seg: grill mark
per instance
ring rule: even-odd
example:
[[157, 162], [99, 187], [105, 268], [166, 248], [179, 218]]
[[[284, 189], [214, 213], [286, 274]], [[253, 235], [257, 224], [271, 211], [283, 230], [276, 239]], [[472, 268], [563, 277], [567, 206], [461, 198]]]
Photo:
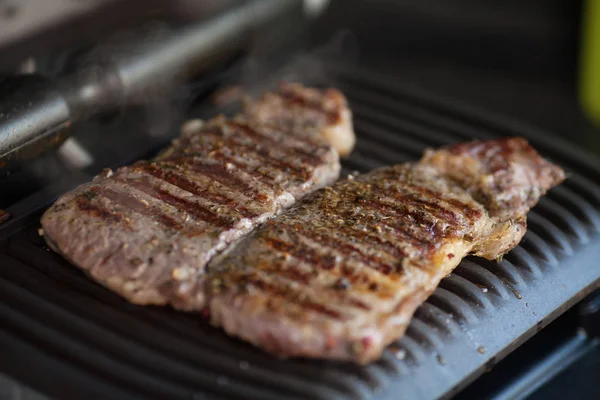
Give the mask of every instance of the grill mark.
[[[394, 169], [389, 170], [380, 172], [381, 180], [386, 181], [392, 185], [397, 190], [412, 195], [417, 194], [421, 195], [423, 199], [434, 199], [438, 202], [450, 205], [456, 208], [460, 211], [458, 214], [463, 216], [472, 223], [476, 219], [483, 217], [483, 212], [477, 208], [469, 204], [453, 198], [444, 198], [444, 194], [436, 191], [426, 186], [420, 185], [411, 181], [410, 172], [405, 170], [398, 171]], [[452, 179], [445, 177], [439, 177], [439, 179]], [[373, 185], [380, 188], [382, 185]]]
[[461, 210], [461, 211], [467, 218], [471, 222], [482, 217], [483, 215], [482, 211], [468, 205], [456, 199], [444, 199], [444, 201]]
[[[417, 197], [413, 194], [398, 190], [385, 190], [380, 187], [374, 187], [373, 194], [385, 197], [389, 196], [400, 203], [393, 205], [384, 204], [379, 202], [370, 201], [370, 205], [376, 207], [386, 207], [393, 211], [397, 217], [406, 217], [410, 216], [414, 218], [419, 218], [418, 222], [423, 223], [430, 223], [439, 220], [445, 222], [451, 227], [455, 227], [466, 225], [460, 220], [460, 216], [450, 210], [444, 209], [438, 196], [432, 200]], [[409, 212], [406, 206], [414, 206], [419, 212]], [[430, 221], [427, 220], [426, 215], [428, 214], [432, 216]]]
[[386, 241], [385, 241], [378, 237], [370, 235], [365, 232], [355, 230], [349, 228], [345, 228], [340, 232], [347, 233], [351, 232], [352, 236], [366, 243], [371, 243], [379, 247], [384, 249], [384, 251], [395, 257], [400, 262], [407, 257], [407, 253], [401, 249]]
[[[435, 238], [430, 236], [420, 237], [416, 236], [414, 231], [409, 228], [415, 224], [409, 221], [406, 223], [397, 223], [392, 216], [396, 215], [393, 211], [389, 213], [390, 209], [380, 204], [381, 203], [373, 203], [377, 206], [376, 210], [389, 218], [378, 221], [376, 226], [385, 227], [390, 230], [385, 232], [393, 233], [396, 236], [400, 237], [402, 241], [408, 243], [417, 248], [423, 248], [430, 249], [436, 240]], [[353, 209], [341, 211], [339, 216], [342, 218], [351, 220], [356, 218], [356, 215]], [[370, 223], [366, 218], [363, 222]]]
[[[302, 161], [314, 166], [318, 166], [323, 162], [321, 157], [309, 152], [294, 146], [286, 146], [281, 142], [262, 134], [249, 124], [241, 123], [237, 121], [229, 121], [227, 125], [243, 132], [248, 137], [257, 141], [263, 140], [268, 142], [273, 145], [280, 146], [292, 152], [298, 156], [302, 157]], [[311, 147], [317, 148], [322, 147], [313, 142], [310, 142]]]
[[179, 209], [184, 211], [196, 220], [203, 221], [211, 225], [227, 229], [233, 227], [234, 223], [231, 218], [220, 216], [203, 206], [199, 204], [174, 196], [166, 190], [153, 187], [151, 182], [146, 179], [143, 181], [126, 178], [120, 178], [119, 181], [131, 186], [155, 198]]
[[228, 162], [234, 165], [238, 168], [242, 170], [249, 175], [257, 179], [271, 190], [275, 192], [276, 190], [280, 189], [278, 185], [275, 182], [277, 178], [265, 173], [256, 170], [246, 169], [249, 168], [248, 164], [245, 164], [236, 160], [232, 157], [225, 154], [219, 151], [217, 151], [211, 154], [211, 158], [224, 162]]
[[[190, 144], [190, 150], [197, 152], [204, 152], [209, 154], [216, 150], [227, 148], [233, 149], [234, 153], [250, 152], [254, 153], [257, 160], [288, 175], [305, 180], [309, 178], [311, 173], [311, 169], [303, 166], [296, 166], [292, 164], [271, 156], [268, 151], [263, 148], [258, 144], [250, 144], [241, 142], [235, 137], [222, 138], [222, 133], [205, 132], [217, 136], [216, 140], [212, 143], [199, 146], [194, 146]], [[184, 150], [184, 153], [189, 153], [189, 151]]]
[[98, 195], [98, 193], [92, 189], [89, 190], [84, 193], [77, 196], [76, 198], [76, 202], [78, 209], [82, 212], [108, 221], [117, 223], [124, 220], [124, 216], [122, 212], [117, 212], [110, 210], [103, 206], [98, 204], [92, 204], [91, 196], [86, 196], [86, 193], [91, 193], [94, 197]]
[[278, 276], [286, 278], [292, 281], [306, 285], [311, 281], [313, 274], [309, 272], [303, 272], [295, 268], [280, 268], [277, 266], [272, 266], [266, 267], [259, 268], [261, 272], [272, 273]]
[[[290, 254], [295, 258], [304, 261], [313, 267], [328, 270], [332, 270], [336, 264], [335, 258], [328, 255], [321, 255], [311, 248], [302, 243], [291, 244], [275, 238], [265, 238], [264, 243], [268, 246], [280, 252]], [[345, 279], [353, 285], [360, 284], [367, 284], [372, 283], [368, 275], [361, 274], [360, 270], [342, 265], [339, 269], [339, 277]], [[368, 307], [358, 300], [353, 300], [354, 302], [358, 301], [361, 305], [354, 304], [359, 307], [363, 306]]]
[[389, 232], [398, 237], [403, 241], [408, 242], [414, 247], [428, 254], [434, 248], [438, 241], [433, 234], [429, 235], [425, 232], [430, 232], [429, 228], [425, 231], [421, 227], [421, 233], [425, 233], [425, 237], [417, 237], [416, 232], [409, 229], [406, 224], [397, 224], [384, 221], [381, 224], [389, 228]]
[[481, 218], [483, 215], [482, 211], [466, 203], [464, 203], [456, 199], [444, 199], [441, 194], [429, 188], [412, 183], [404, 181], [401, 183], [403, 189], [411, 190], [420, 194], [427, 198], [428, 197], [436, 200], [440, 202], [444, 202], [449, 204], [459, 209], [461, 214], [465, 216], [470, 223], [477, 219]]
[[355, 298], [351, 297], [347, 297], [343, 300], [345, 300], [351, 305], [355, 307], [366, 311], [370, 311], [372, 308], [363, 302]]
[[379, 212], [394, 221], [386, 222], [388, 220], [382, 220], [380, 223], [387, 226], [404, 226], [404, 224], [392, 224], [392, 222], [398, 222], [398, 220], [412, 224], [434, 224], [435, 220], [432, 221], [425, 218], [426, 212], [409, 212], [404, 208], [381, 203], [376, 201], [366, 200], [362, 200], [358, 203], [369, 208]]
[[363, 253], [360, 249], [348, 243], [328, 235], [321, 235], [312, 230], [303, 228], [299, 223], [290, 228], [293, 232], [297, 233], [326, 247], [334, 248], [345, 256], [353, 255], [367, 266], [383, 274], [388, 275], [393, 272], [398, 272], [396, 267], [385, 262], [378, 257]]
[[393, 235], [397, 239], [399, 243], [407, 243], [414, 249], [420, 252], [424, 256], [429, 257], [439, 243], [439, 240], [432, 235], [422, 231], [420, 237], [417, 236], [415, 230], [411, 231], [409, 226], [412, 224], [399, 224], [393, 222], [392, 218], [380, 221], [379, 225], [387, 228], [385, 233]]
[[[316, 143], [309, 137], [304, 135], [300, 135], [292, 131], [290, 134], [293, 135], [293, 140], [307, 146], [314, 148], [321, 147]], [[223, 126], [216, 125], [212, 125], [214, 126], [205, 127], [201, 133], [205, 136], [210, 134], [215, 136], [222, 137], [223, 133], [221, 130]], [[261, 123], [273, 129], [286, 131], [286, 127], [278, 124], [271, 121], [264, 121]], [[190, 144], [193, 137], [191, 136], [185, 138], [185, 143]], [[306, 155], [317, 157], [308, 152], [305, 152]], [[246, 114], [252, 117], [251, 112], [246, 112]], [[183, 149], [186, 146], [177, 146]], [[226, 124], [233, 121], [226, 121], [225, 124]], [[183, 139], [182, 141], [180, 137], [180, 143], [183, 143]], [[180, 150], [177, 154], [182, 154]], [[270, 139], [265, 136], [264, 139]], [[305, 150], [299, 149], [300, 152]], [[320, 158], [318, 164], [321, 163]], [[320, 131], [318, 134], [320, 135]]]
[[[441, 238], [458, 237], [458, 229], [463, 229], [465, 224], [459, 224], [458, 221], [446, 221], [442, 215], [436, 215], [435, 211], [428, 209], [423, 210], [421, 206], [417, 203], [412, 203], [409, 199], [399, 204], [384, 204], [380, 202], [365, 199], [361, 199], [358, 203], [376, 210], [386, 216], [392, 216], [392, 221], [388, 222], [382, 220], [381, 224], [388, 226], [400, 227], [404, 227], [406, 223], [418, 226], [421, 230], [425, 229], [425, 236], [413, 236], [420, 241], [431, 243], [429, 236], [432, 235], [433, 241], [437, 237]], [[417, 208], [415, 211], [410, 212], [406, 207], [407, 203]], [[446, 222], [447, 225], [444, 230], [437, 222]], [[401, 221], [405, 222], [404, 223], [399, 223]]]
[[339, 110], [330, 111], [325, 109], [320, 102], [314, 102], [300, 95], [292, 90], [281, 90], [281, 96], [284, 101], [291, 105], [298, 105], [305, 108], [318, 112], [322, 114], [326, 117], [326, 121], [330, 124], [334, 124], [340, 120], [340, 114]]
[[[283, 266], [283, 265], [271, 260], [266, 260], [258, 263], [256, 269], [267, 276], [271, 275], [277, 278], [283, 278], [289, 281], [295, 282], [301, 285], [308, 286], [312, 280], [319, 275], [311, 271], [301, 271], [295, 264]], [[349, 296], [349, 294], [334, 288], [321, 286], [318, 290], [323, 290], [338, 299], [342, 299], [352, 306], [365, 310], [369, 310], [372, 308], [360, 300]]]
[[459, 209], [462, 215], [464, 215], [471, 223], [475, 220], [480, 218], [484, 215], [482, 211], [466, 203], [464, 203], [456, 199], [443, 199], [440, 194], [428, 188], [416, 185], [411, 185], [407, 185], [410, 189], [427, 196], [438, 199], [442, 202], [445, 202]]
[[274, 299], [274, 296], [281, 298], [288, 302], [298, 305], [305, 309], [313, 311], [319, 314], [322, 314], [337, 320], [346, 319], [342, 317], [340, 312], [331, 309], [323, 304], [303, 298], [287, 288], [259, 279], [250, 279], [249, 283], [257, 287], [267, 298]]
[[[192, 171], [202, 174], [232, 189], [247, 194], [253, 199], [261, 203], [265, 203], [269, 200], [269, 196], [253, 188], [241, 179], [233, 175], [228, 169], [221, 165], [213, 164], [211, 165], [203, 163], [203, 160], [193, 157], [182, 157], [170, 161], [170, 163], [177, 167], [183, 167], [183, 164]], [[183, 163], [185, 162], [182, 161], [192, 161]]]
[[255, 218], [259, 216], [259, 214], [255, 213], [244, 207], [238, 202], [220, 195], [213, 193], [206, 189], [199, 186], [194, 182], [183, 177], [168, 171], [158, 165], [152, 164], [147, 164], [134, 167], [139, 171], [144, 172], [169, 183], [183, 190], [191, 193], [207, 200], [211, 202], [226, 206], [233, 210], [240, 213], [244, 218]]
[[269, 237], [263, 239], [264, 243], [269, 247], [281, 253], [293, 255], [293, 257], [303, 261], [314, 267], [330, 270], [334, 268], [336, 263], [334, 257], [326, 255], [325, 256], [321, 256], [311, 249], [298, 243], [294, 244], [289, 243], [282, 240]]
[[263, 149], [255, 149], [256, 154], [260, 155], [265, 162], [271, 166], [279, 170], [288, 174], [292, 177], [299, 178], [304, 181], [308, 180], [311, 176], [313, 171], [309, 168], [302, 166], [295, 166], [292, 164], [276, 158], [272, 158], [268, 151], [266, 151]]
[[300, 178], [304, 180], [308, 179], [311, 174], [311, 169], [303, 166], [296, 166], [290, 163], [277, 158], [272, 157], [269, 152], [257, 144], [250, 145], [239, 141], [234, 138], [228, 138], [223, 140], [224, 145], [236, 149], [242, 148], [254, 152], [262, 162], [264, 162], [272, 167], [288, 174], [291, 176]]
[[[269, 189], [274, 192], [276, 191], [280, 191], [280, 186], [275, 182], [277, 178], [259, 171], [248, 169], [249, 165], [236, 160], [233, 156], [228, 155], [219, 150], [211, 151], [210, 158], [213, 160], [219, 161], [223, 163], [231, 163], [247, 174], [257, 179]], [[182, 167], [196, 161], [198, 157], [202, 157], [202, 153], [193, 153], [188, 156], [183, 156], [176, 159], [177, 165], [181, 164]]]
[[104, 187], [98, 187], [98, 194], [116, 203], [122, 204], [137, 213], [151, 218], [166, 227], [179, 231], [188, 231], [185, 233], [195, 234], [205, 232], [202, 230], [192, 230], [186, 229], [185, 225], [181, 224], [178, 220], [161, 211], [159, 208], [151, 206], [147, 206], [131, 195], [123, 193], [119, 193], [111, 189]]
[[[339, 207], [334, 210], [329, 211], [330, 204], [326, 204], [324, 208], [322, 203], [318, 208], [318, 212], [326, 211], [327, 218], [318, 217], [318, 223], [322, 224], [330, 229], [334, 229], [337, 235], [342, 235], [348, 238], [354, 239], [362, 243], [376, 247], [394, 257], [400, 261], [407, 257], [407, 253], [402, 249], [396, 246], [392, 243], [384, 240], [377, 236], [365, 231], [354, 229], [352, 225], [348, 225], [344, 224], [340, 225], [332, 223], [335, 219], [344, 217], [343, 210]], [[321, 200], [326, 203], [331, 200], [326, 199]], [[331, 212], [338, 213], [337, 214], [331, 214]], [[294, 217], [291, 217], [293, 222]]]
[[[270, 262], [257, 268], [260, 272], [273, 275], [279, 278], [283, 278], [290, 281], [298, 283], [302, 285], [308, 286], [309, 284], [315, 276], [312, 272], [304, 272], [293, 267], [282, 267]], [[319, 290], [323, 290], [338, 299], [342, 299], [352, 306], [369, 311], [371, 308], [361, 300], [348, 296], [347, 294], [338, 290], [326, 287], [319, 287]]]
[[[394, 199], [399, 201], [400, 203], [393, 206], [386, 204], [385, 205], [395, 210], [399, 215], [406, 214], [421, 218], [424, 220], [418, 222], [426, 222], [426, 215], [428, 214], [433, 217], [433, 223], [436, 220], [440, 220], [449, 224], [450, 226], [455, 227], [458, 225], [465, 225], [460, 220], [459, 216], [451, 211], [445, 209], [437, 202], [416, 198], [409, 194], [405, 194], [397, 192], [393, 192], [392, 195]], [[421, 213], [417, 213], [416, 216], [409, 212], [406, 206], [412, 206], [417, 208], [417, 210], [425, 210]]]
[[[315, 124], [302, 126], [301, 131], [295, 130], [295, 122], [280, 116], [276, 117], [270, 116], [267, 118], [262, 118], [254, 119], [261, 124], [274, 129], [284, 132], [289, 135], [293, 135], [295, 141], [311, 147], [320, 146], [315, 143], [314, 136], [323, 136], [323, 132], [324, 127]], [[250, 119], [252, 119], [251, 113], [247, 113]]]

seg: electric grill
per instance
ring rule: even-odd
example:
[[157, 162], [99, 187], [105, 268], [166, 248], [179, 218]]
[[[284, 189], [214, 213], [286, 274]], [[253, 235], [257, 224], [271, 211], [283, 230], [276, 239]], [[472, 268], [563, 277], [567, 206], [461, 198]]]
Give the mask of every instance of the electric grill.
[[[301, 11], [302, 2], [290, 1], [276, 11], [264, 6], [267, 1], [257, 0], [239, 4], [158, 40], [147, 51], [135, 52], [143, 60], [175, 57], [169, 65], [190, 73], [167, 87], [149, 90], [150, 104], [139, 99], [139, 92], [126, 86], [105, 86], [102, 79], [97, 80], [105, 95], [79, 102], [77, 96], [68, 96], [90, 82], [73, 80], [73, 72], [46, 81], [42, 87], [61, 104], [60, 113], [32, 113], [39, 87], [19, 80], [16, 92], [14, 76], [6, 78], [13, 95], [20, 92], [18, 117], [31, 123], [23, 135], [10, 136], [0, 128], [4, 161], [0, 183], [0, 204], [10, 219], [0, 224], [0, 397], [63, 398], [261, 398], [380, 399], [496, 396], [502, 398], [522, 398], [562, 368], [598, 348], [598, 299], [589, 296], [600, 283], [600, 183], [600, 159], [549, 133], [406, 84], [393, 83], [393, 78], [345, 61], [333, 51], [309, 51], [297, 58], [286, 41], [289, 58], [281, 46], [268, 51], [240, 38], [239, 32], [265, 40], [258, 28], [273, 17], [289, 21]], [[167, 308], [137, 307], [94, 283], [45, 246], [38, 233], [40, 214], [58, 195], [90, 179], [104, 167], [114, 167], [151, 156], [177, 134], [177, 124], [184, 119], [233, 112], [236, 104], [223, 106], [212, 95], [222, 85], [242, 83], [245, 90], [256, 93], [286, 77], [317, 86], [336, 86], [349, 98], [359, 142], [352, 156], [343, 162], [345, 174], [418, 158], [424, 149], [462, 141], [507, 136], [524, 136], [545, 156], [564, 167], [570, 175], [566, 182], [546, 195], [528, 216], [528, 231], [522, 243], [498, 263], [475, 258], [465, 259], [417, 312], [405, 337], [388, 349], [380, 361], [363, 367], [338, 362], [276, 359], [209, 326], [199, 315], [175, 312]], [[497, 368], [501, 372], [520, 352], [514, 350], [532, 337], [523, 349], [557, 327], [552, 321], [579, 302], [583, 317], [575, 323], [584, 327], [565, 338], [560, 347], [537, 360], [533, 352], [524, 357], [531, 365], [502, 386], [489, 382]], [[224, 28], [219, 33], [241, 39], [214, 60], [198, 48], [173, 53], [170, 39], [190, 32], [206, 34], [209, 24], [211, 35], [216, 25]], [[245, 19], [254, 28], [231, 31], [213, 21], [232, 15], [255, 15], [258, 9], [272, 11], [256, 26], [253, 18]], [[169, 71], [151, 62], [134, 86], [152, 87], [149, 83]], [[141, 65], [128, 53], [128, 63], [111, 64], [105, 76], [122, 78], [120, 66]], [[45, 124], [36, 123], [40, 115], [60, 116]], [[14, 115], [0, 118], [5, 127], [14, 127]], [[66, 141], [58, 151], [48, 150]]]

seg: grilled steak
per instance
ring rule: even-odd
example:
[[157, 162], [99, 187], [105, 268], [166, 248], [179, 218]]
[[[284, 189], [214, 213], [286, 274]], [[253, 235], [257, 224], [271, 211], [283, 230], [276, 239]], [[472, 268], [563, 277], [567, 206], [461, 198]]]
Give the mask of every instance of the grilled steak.
[[[271, 105], [262, 101], [249, 104], [253, 114], [242, 114], [231, 120], [219, 117], [206, 123], [193, 121], [184, 125], [182, 136], [153, 161], [145, 161], [104, 173], [60, 198], [43, 216], [42, 223], [45, 238], [51, 247], [89, 274], [92, 278], [137, 304], [170, 304], [176, 307], [195, 308], [202, 306], [204, 298], [200, 292], [190, 299], [189, 291], [209, 260], [228, 245], [314, 190], [332, 183], [338, 176], [340, 168], [338, 154], [326, 137], [333, 129], [352, 137], [351, 124], [345, 119], [349, 112], [343, 96], [333, 89], [324, 92], [293, 85], [295, 96], [310, 99], [304, 103], [299, 100], [292, 116], [281, 110], [285, 115], [279, 116], [269, 109], [270, 120], [255, 118], [256, 114], [267, 114], [261, 109]], [[288, 84], [282, 90], [268, 95], [269, 99], [288, 98]], [[326, 109], [319, 109], [311, 102], [321, 98], [335, 98], [325, 101]]]
[[513, 138], [493, 141], [467, 143], [436, 151], [428, 151], [420, 162], [382, 168], [361, 176], [336, 183], [332, 188], [321, 189], [286, 213], [271, 220], [233, 248], [211, 261], [202, 291], [207, 292], [211, 322], [230, 333], [278, 355], [341, 359], [364, 363], [377, 359], [385, 346], [403, 334], [415, 310], [430, 294], [444, 277], [457, 266], [461, 259], [471, 253], [490, 259], [497, 258], [514, 247], [526, 231], [526, 213], [546, 191], [564, 179], [563, 171], [540, 157], [523, 139]]

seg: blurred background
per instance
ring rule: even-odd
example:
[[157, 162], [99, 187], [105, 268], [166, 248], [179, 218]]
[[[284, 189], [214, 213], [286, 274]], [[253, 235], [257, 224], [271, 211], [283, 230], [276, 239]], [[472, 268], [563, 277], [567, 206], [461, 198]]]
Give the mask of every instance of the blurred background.
[[[564, 0], [457, 0], [450, 2], [439, 0], [412, 1], [408, 0], [306, 0], [303, 5], [304, 15], [291, 1], [281, 0], [266, 7], [288, 9], [281, 11], [267, 11], [263, 17], [239, 29], [248, 34], [231, 33], [221, 47], [230, 45], [245, 56], [245, 74], [247, 81], [255, 81], [259, 72], [271, 71], [274, 66], [273, 55], [282, 64], [286, 57], [298, 56], [302, 50], [310, 58], [320, 57], [354, 63], [398, 81], [409, 82], [531, 123], [576, 140], [585, 146], [600, 150], [597, 130], [589, 119], [600, 118], [592, 93], [600, 92], [597, 75], [585, 71], [594, 68], [598, 34], [585, 25], [586, 19], [598, 24], [596, 1]], [[141, 52], [139, 42], [146, 46], [184, 25], [194, 24], [240, 5], [245, 1], [180, 0], [170, 1], [150, 0], [143, 2], [120, 0], [47, 0], [0, 0], [0, 68], [7, 74], [15, 71], [34, 72], [53, 79], [66, 75], [76, 67], [93, 65], [103, 68], [116, 58]], [[210, 66], [217, 69], [232, 60], [235, 51], [218, 51], [218, 59], [209, 61], [209, 51], [197, 47], [198, 61], [194, 73]], [[141, 37], [127, 48], [122, 44], [136, 34]]]
[[[450, 2], [439, 0], [343, 0], [267, 1], [256, 7], [252, 1], [234, 0], [172, 1], [150, 0], [143, 2], [123, 0], [0, 0], [0, 71], [6, 81], [0, 88], [5, 95], [0, 107], [0, 132], [12, 129], [17, 118], [12, 110], [26, 108], [34, 95], [40, 96], [40, 88], [58, 95], [56, 100], [65, 102], [65, 108], [53, 103], [54, 115], [44, 109], [48, 127], [40, 123], [26, 132], [12, 132], [10, 142], [0, 133], [0, 156], [8, 165], [7, 153], [36, 137], [44, 137], [44, 131], [68, 120], [73, 123], [143, 102], [152, 133], [171, 132], [173, 122], [181, 118], [181, 102], [196, 98], [220, 85], [241, 84], [249, 91], [286, 64], [288, 73], [280, 76], [294, 79], [293, 69], [317, 75], [328, 62], [357, 65], [393, 81], [407, 83], [539, 126], [596, 151], [600, 151], [598, 129], [600, 118], [600, 65], [597, 25], [600, 6], [594, 1], [548, 0], [513, 0], [497, 1], [457, 0]], [[26, 84], [5, 78], [16, 74], [33, 75]], [[20, 99], [14, 99], [13, 92], [19, 92]], [[236, 72], [225, 76], [233, 68]]]
[[598, 135], [580, 106], [581, 65], [583, 45], [585, 38], [582, 34], [586, 11], [592, 12], [591, 6], [582, 1], [562, 0], [514, 0], [496, 1], [458, 0], [449, 2], [437, 0], [411, 1], [369, 1], [352, 0], [334, 2], [313, 31], [313, 38], [317, 43], [332, 35], [342, 27], [348, 29], [357, 63], [389, 75], [486, 108], [527, 121], [566, 136], [580, 135], [582, 141], [597, 144]]

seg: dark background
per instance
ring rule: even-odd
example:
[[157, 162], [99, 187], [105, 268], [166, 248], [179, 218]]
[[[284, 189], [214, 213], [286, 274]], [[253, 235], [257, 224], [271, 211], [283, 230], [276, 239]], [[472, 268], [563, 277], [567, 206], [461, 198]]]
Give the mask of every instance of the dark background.
[[576, 141], [587, 148], [600, 153], [600, 131], [591, 124], [580, 110], [577, 96], [581, 18], [584, 6], [582, 1], [574, 0], [452, 0], [417, 0], [333, 0], [327, 14], [316, 25], [311, 33], [314, 45], [321, 46], [341, 31], [345, 39], [345, 54], [359, 64], [387, 75], [390, 79], [414, 84], [532, 124]]

